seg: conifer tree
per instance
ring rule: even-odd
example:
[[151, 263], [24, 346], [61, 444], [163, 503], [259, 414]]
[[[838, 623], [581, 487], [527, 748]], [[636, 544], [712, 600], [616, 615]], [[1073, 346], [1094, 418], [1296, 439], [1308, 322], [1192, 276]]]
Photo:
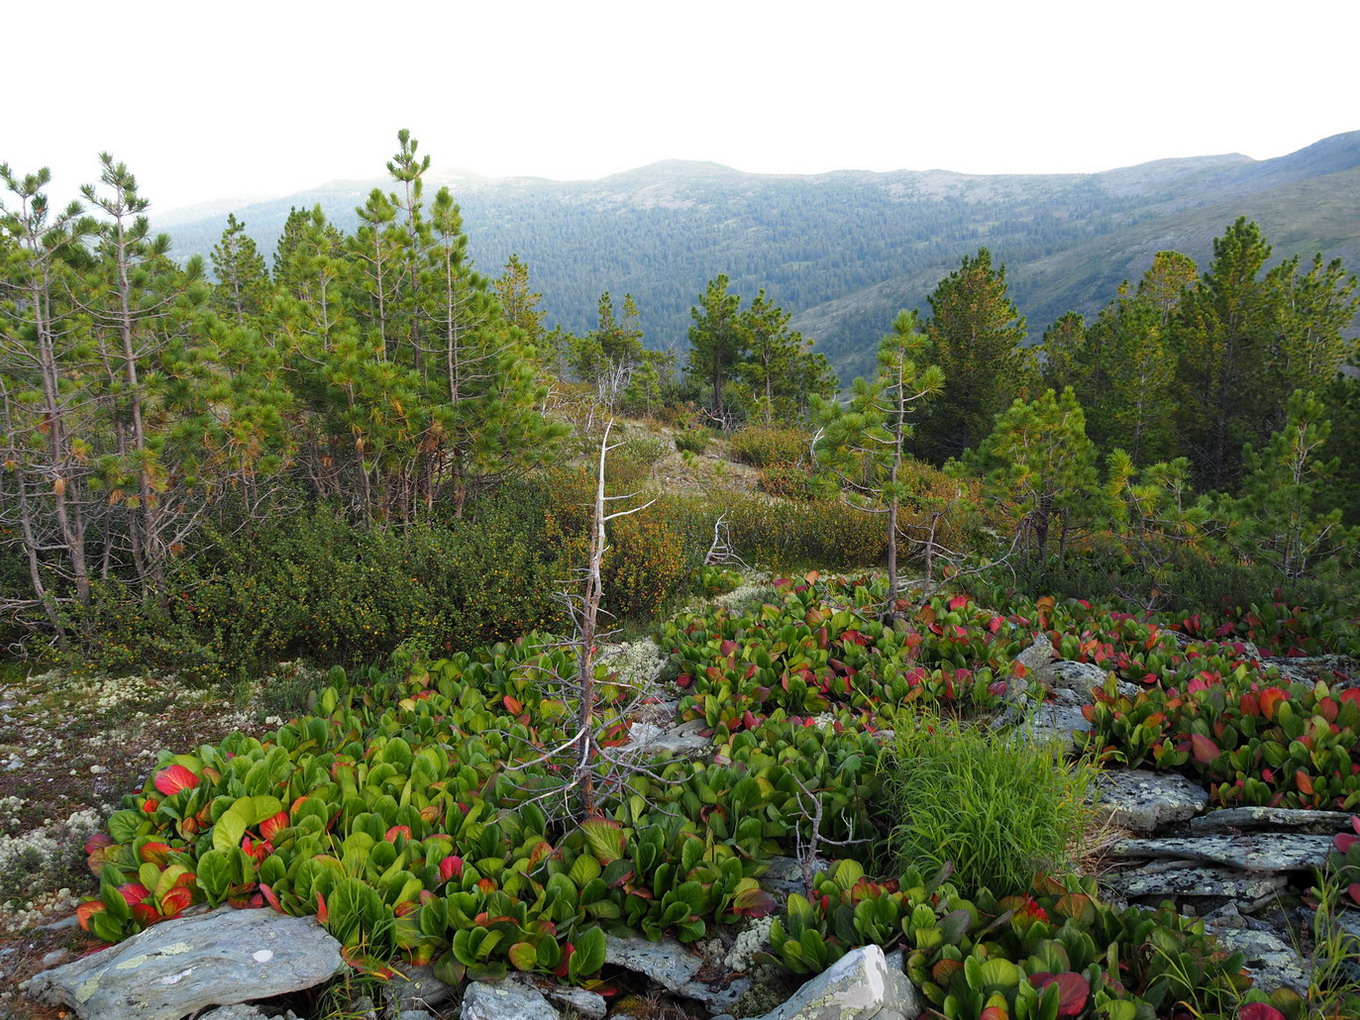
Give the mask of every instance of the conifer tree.
[[1085, 431], [1085, 415], [1070, 387], [1059, 395], [1050, 389], [1031, 402], [1018, 398], [996, 420], [994, 429], [978, 448], [965, 456], [964, 465], [984, 477], [984, 489], [1000, 500], [1014, 519], [1016, 532], [1022, 543], [1041, 558], [1047, 556], [1055, 526], [1059, 534], [1058, 553], [1064, 553], [1070, 531], [1094, 518], [1097, 491], [1096, 452]]
[[212, 250], [211, 259], [216, 282], [213, 295], [213, 306], [232, 317], [239, 326], [262, 313], [271, 288], [266, 265], [254, 241], [245, 232], [245, 225], [233, 214], [229, 214], [228, 223], [218, 243]]
[[894, 320], [892, 332], [883, 337], [878, 347], [878, 372], [872, 381], [856, 378], [852, 397], [845, 407], [830, 399], [813, 396], [821, 430], [815, 447], [819, 460], [840, 478], [847, 503], [859, 509], [885, 515], [889, 606], [895, 601], [899, 589], [897, 549], [902, 508], [910, 494], [902, 476], [903, 463], [910, 457], [905, 446], [913, 434], [914, 422], [923, 406], [941, 392], [946, 380], [939, 366], [923, 366], [918, 360], [926, 350], [926, 338], [919, 331], [915, 314], [903, 311]]
[[981, 247], [975, 257], [965, 256], [960, 267], [943, 280], [928, 298], [932, 313], [925, 326], [929, 360], [940, 366], [949, 382], [949, 399], [936, 402], [918, 428], [918, 445], [924, 457], [938, 464], [977, 444], [988, 432], [994, 417], [1033, 381], [1033, 357], [1023, 346], [1027, 324], [1008, 297], [1004, 265], [994, 268], [989, 250]]
[[709, 282], [697, 305], [690, 311], [694, 322], [689, 331], [690, 344], [689, 372], [693, 378], [704, 381], [710, 391], [709, 410], [715, 419], [726, 424], [728, 416], [725, 387], [738, 371], [738, 367], [746, 353], [747, 335], [739, 316], [740, 296], [728, 293], [729, 279], [725, 273]]
[[836, 391], [836, 379], [825, 357], [812, 351], [812, 342], [790, 328], [791, 315], [768, 299], [762, 288], [741, 316], [745, 337], [745, 356], [740, 373], [757, 395], [757, 404], [762, 421], [768, 426], [777, 418], [786, 420], [800, 418], [807, 413], [809, 395], [829, 397]]
[[1323, 489], [1338, 466], [1336, 461], [1320, 459], [1331, 429], [1322, 401], [1313, 394], [1295, 390], [1288, 399], [1286, 423], [1259, 452], [1249, 443], [1242, 453], [1247, 472], [1240, 498], [1223, 497], [1218, 511], [1227, 524], [1225, 541], [1239, 558], [1268, 565], [1282, 579], [1293, 580], [1310, 575], [1324, 562], [1333, 568], [1354, 552], [1357, 531], [1342, 526], [1340, 509], [1322, 510]]

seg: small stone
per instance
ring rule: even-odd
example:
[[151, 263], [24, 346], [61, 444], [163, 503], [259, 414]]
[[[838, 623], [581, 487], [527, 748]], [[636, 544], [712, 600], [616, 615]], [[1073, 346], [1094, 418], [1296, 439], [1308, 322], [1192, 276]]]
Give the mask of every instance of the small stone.
[[807, 982], [783, 1005], [763, 1016], [759, 1020], [912, 1020], [921, 1013], [921, 1006], [914, 987], [906, 975], [888, 969], [881, 947], [870, 945], [850, 951], [820, 975]]

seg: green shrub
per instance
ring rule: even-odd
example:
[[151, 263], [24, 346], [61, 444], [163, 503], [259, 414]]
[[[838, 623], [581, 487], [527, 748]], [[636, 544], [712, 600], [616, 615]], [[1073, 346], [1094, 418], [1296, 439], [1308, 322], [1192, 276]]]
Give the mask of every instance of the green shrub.
[[773, 463], [759, 469], [759, 489], [772, 497], [802, 501], [808, 501], [815, 497], [810, 473], [804, 468], [792, 463]]
[[1087, 797], [1093, 774], [1085, 765], [1069, 769], [1053, 745], [1031, 744], [1021, 737], [940, 720], [898, 733], [895, 751], [881, 763], [887, 808], [894, 825], [889, 841], [902, 866], [927, 872], [951, 862], [957, 886], [966, 891], [986, 887], [1001, 895], [1027, 893], [1038, 876], [1070, 870], [1072, 854], [1088, 820]]
[[729, 447], [734, 460], [757, 467], [766, 467], [777, 463], [796, 464], [808, 459], [811, 437], [805, 430], [793, 428], [778, 428], [767, 426], [750, 426], [733, 433], [729, 438]]
[[682, 453], [687, 452], [701, 455], [707, 448], [710, 438], [708, 430], [700, 428], [695, 428], [675, 432], [674, 439], [676, 449]]

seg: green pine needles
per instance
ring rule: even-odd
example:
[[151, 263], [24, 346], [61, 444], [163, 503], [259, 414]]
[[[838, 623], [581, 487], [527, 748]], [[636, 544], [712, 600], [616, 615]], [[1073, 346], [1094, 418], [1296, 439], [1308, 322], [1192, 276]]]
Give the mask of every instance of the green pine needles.
[[928, 873], [947, 863], [952, 864], [955, 884], [964, 891], [986, 888], [999, 896], [1028, 893], [1038, 875], [1070, 870], [1073, 852], [1091, 814], [1087, 802], [1094, 771], [1086, 765], [1069, 766], [1055, 746], [1025, 742], [1023, 738], [944, 720], [925, 719], [914, 730], [898, 732], [896, 748], [880, 766], [884, 774], [883, 794], [895, 823], [888, 842], [900, 866]]

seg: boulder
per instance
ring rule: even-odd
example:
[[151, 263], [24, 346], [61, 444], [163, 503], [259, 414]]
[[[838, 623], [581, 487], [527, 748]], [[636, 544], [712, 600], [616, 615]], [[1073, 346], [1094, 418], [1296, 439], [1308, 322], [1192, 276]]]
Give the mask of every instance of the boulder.
[[570, 1007], [577, 1016], [600, 1020], [607, 1015], [607, 1003], [603, 996], [582, 988], [553, 984], [542, 985], [536, 983], [535, 979], [525, 974], [511, 974], [501, 983], [534, 992], [562, 1006]]
[[560, 1020], [560, 1015], [538, 991], [520, 985], [503, 982], [496, 983], [470, 982], [465, 991], [460, 1014], [461, 1020]]
[[758, 1020], [913, 1020], [923, 1011], [913, 983], [899, 970], [895, 971], [888, 966], [881, 947], [870, 945], [849, 952], [820, 975], [807, 982], [783, 1005], [763, 1016]]
[[162, 922], [113, 947], [35, 976], [29, 984], [29, 993], [41, 1002], [71, 1007], [82, 1020], [175, 1020], [213, 1006], [227, 1006], [307, 989], [325, 981], [344, 968], [339, 943], [311, 918], [291, 918], [267, 909], [237, 910], [225, 907], [209, 913]]
[[1099, 814], [1108, 816], [1113, 825], [1142, 833], [1151, 833], [1164, 826], [1189, 819], [1200, 813], [1209, 803], [1209, 794], [1203, 788], [1182, 776], [1159, 774], [1143, 770], [1103, 772], [1100, 777], [1100, 795], [1097, 808]]
[[666, 729], [649, 722], [634, 722], [630, 728], [630, 740], [625, 749], [640, 751], [649, 756], [686, 757], [696, 757], [710, 749], [712, 745], [712, 739], [682, 728]]
[[1075, 733], [1089, 733], [1093, 726], [1085, 717], [1079, 707], [1054, 704], [1041, 704], [1034, 709], [1027, 719], [1019, 724], [1017, 729], [1020, 739], [1030, 742], [1042, 744], [1058, 743], [1065, 752], [1072, 752], [1076, 746]]

